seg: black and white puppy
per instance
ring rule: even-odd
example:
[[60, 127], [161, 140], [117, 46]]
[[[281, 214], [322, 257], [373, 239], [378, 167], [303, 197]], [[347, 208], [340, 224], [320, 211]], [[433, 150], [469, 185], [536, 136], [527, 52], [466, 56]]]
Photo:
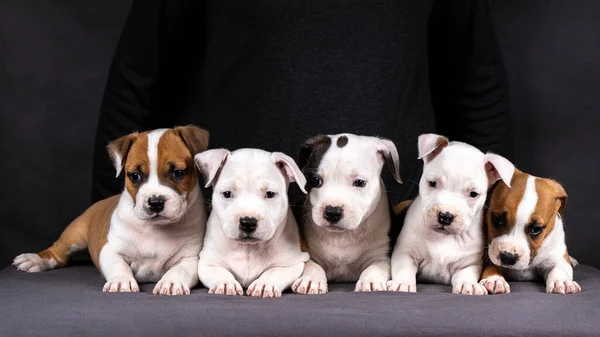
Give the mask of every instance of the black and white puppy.
[[309, 194], [304, 207], [305, 217], [300, 221], [303, 234], [311, 259], [307, 263], [301, 277], [293, 283], [292, 290], [297, 293], [306, 294], [322, 294], [327, 292], [327, 281], [350, 282], [357, 282], [355, 291], [384, 291], [390, 276], [389, 242], [390, 216], [388, 201], [381, 175], [382, 168], [385, 162], [390, 165], [395, 179], [400, 182], [398, 153], [394, 144], [386, 139], [348, 134], [321, 135], [308, 139], [301, 148], [299, 163], [307, 179], [306, 189]]

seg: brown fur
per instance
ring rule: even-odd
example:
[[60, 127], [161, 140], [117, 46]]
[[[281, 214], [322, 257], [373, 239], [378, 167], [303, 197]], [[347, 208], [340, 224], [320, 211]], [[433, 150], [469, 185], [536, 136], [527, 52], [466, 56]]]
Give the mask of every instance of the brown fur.
[[413, 200], [405, 200], [395, 205], [392, 210], [394, 215], [397, 216], [407, 211], [410, 206], [413, 202]]
[[483, 271], [481, 279], [485, 279], [492, 276], [503, 276], [498, 266], [495, 265], [488, 261], [485, 265]]

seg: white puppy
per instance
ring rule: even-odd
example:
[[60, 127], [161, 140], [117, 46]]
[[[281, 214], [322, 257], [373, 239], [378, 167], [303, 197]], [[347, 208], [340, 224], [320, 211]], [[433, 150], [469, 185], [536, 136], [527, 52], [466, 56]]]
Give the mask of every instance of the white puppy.
[[348, 134], [330, 135], [320, 135], [307, 140], [303, 146], [300, 155], [300, 164], [308, 179], [307, 189], [310, 193], [304, 209], [307, 213], [302, 228], [311, 259], [307, 264], [301, 277], [292, 286], [293, 291], [304, 294], [321, 294], [327, 292], [327, 281], [357, 282], [355, 291], [380, 291], [385, 289], [390, 276], [389, 241], [390, 217], [388, 200], [380, 174], [385, 161], [390, 165], [395, 178], [400, 182], [398, 153], [393, 143], [385, 139]]
[[195, 158], [196, 163], [207, 179], [206, 187], [213, 185], [212, 210], [207, 225], [207, 229], [203, 248], [199, 255], [198, 274], [200, 281], [209, 289], [209, 293], [233, 295], [243, 295], [242, 287], [248, 287], [247, 295], [257, 297], [277, 297], [301, 275], [305, 263], [309, 258], [308, 253], [301, 251], [299, 229], [288, 204], [287, 187], [290, 182], [297, 182], [304, 192], [305, 178], [292, 158], [282, 153], [276, 152], [272, 153], [256, 149], [242, 149], [231, 152], [224, 149], [208, 150]]
[[499, 155], [483, 153], [471, 145], [458, 142], [449, 142], [447, 138], [433, 134], [420, 135], [418, 142], [419, 158], [424, 160], [424, 167], [419, 186], [419, 195], [408, 210], [402, 229], [392, 255], [392, 281], [388, 282], [388, 291], [416, 292], [416, 280], [451, 285], [454, 293], [483, 295], [487, 293], [486, 289], [478, 283], [482, 270], [484, 244], [483, 219], [482, 212], [488, 189], [492, 184], [501, 179], [509, 186], [515, 167], [507, 160]]

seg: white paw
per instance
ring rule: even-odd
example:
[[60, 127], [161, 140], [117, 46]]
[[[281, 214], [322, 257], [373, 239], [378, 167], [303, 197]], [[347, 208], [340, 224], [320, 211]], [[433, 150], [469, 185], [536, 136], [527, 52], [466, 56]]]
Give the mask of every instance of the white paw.
[[387, 290], [387, 291], [402, 292], [416, 292], [417, 288], [415, 283], [403, 282], [395, 281], [391, 280], [389, 281], [388, 281], [386, 286]]
[[572, 294], [580, 292], [582, 290], [578, 283], [574, 281], [562, 280], [548, 280], [546, 291], [547, 293], [566, 294]]
[[386, 291], [387, 289], [387, 281], [383, 280], [376, 281], [359, 280], [356, 284], [354, 292], [363, 292], [382, 291]]
[[18, 270], [28, 272], [39, 272], [47, 270], [52, 269], [56, 266], [56, 262], [53, 258], [49, 259], [42, 259], [39, 255], [32, 253], [26, 253], [17, 256], [13, 261], [13, 264]]
[[504, 277], [498, 275], [494, 275], [482, 280], [478, 283], [481, 285], [491, 294], [505, 294], [510, 293], [510, 286], [506, 281]]
[[119, 277], [112, 278], [106, 282], [103, 288], [103, 292], [139, 292], [139, 287], [136, 281], [133, 277], [125, 276]]
[[277, 286], [264, 281], [259, 278], [250, 284], [248, 288], [246, 293], [248, 296], [257, 297], [268, 298], [277, 297], [281, 297], [281, 289]]
[[217, 282], [212, 286], [211, 286], [208, 292], [210, 294], [220, 294], [233, 296], [236, 295], [243, 296], [243, 289], [239, 282], [235, 281], [230, 281], [222, 280]]
[[488, 293], [487, 289], [483, 286], [477, 283], [463, 283], [453, 287], [453, 293], [457, 294], [472, 295], [487, 295]]
[[324, 278], [315, 279], [311, 277], [305, 276], [296, 280], [292, 285], [291, 290], [299, 294], [324, 294], [328, 292], [327, 280]]
[[174, 280], [165, 280], [161, 279], [156, 285], [153, 290], [153, 295], [167, 295], [165, 296], [174, 295], [189, 295], [190, 291], [189, 287], [181, 282]]

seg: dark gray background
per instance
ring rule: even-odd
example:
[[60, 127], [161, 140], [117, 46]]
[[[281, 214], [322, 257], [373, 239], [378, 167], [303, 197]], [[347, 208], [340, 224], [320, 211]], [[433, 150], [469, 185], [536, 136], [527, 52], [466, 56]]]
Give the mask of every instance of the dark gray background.
[[[5, 266], [17, 253], [43, 250], [55, 240], [66, 225], [89, 205], [94, 134], [103, 88], [112, 54], [129, 7], [132, 0], [40, 1], [0, 1], [0, 155], [0, 173], [2, 190], [0, 198], [0, 266]], [[596, 212], [600, 203], [599, 155], [596, 151], [600, 142], [600, 40], [600, 1], [592, 0], [511, 0], [493, 0], [492, 4], [497, 33], [504, 53], [511, 89], [512, 120], [515, 136], [515, 163], [520, 169], [536, 175], [554, 177], [563, 183], [569, 194], [566, 225], [570, 252], [582, 262], [600, 267], [600, 230]]]

